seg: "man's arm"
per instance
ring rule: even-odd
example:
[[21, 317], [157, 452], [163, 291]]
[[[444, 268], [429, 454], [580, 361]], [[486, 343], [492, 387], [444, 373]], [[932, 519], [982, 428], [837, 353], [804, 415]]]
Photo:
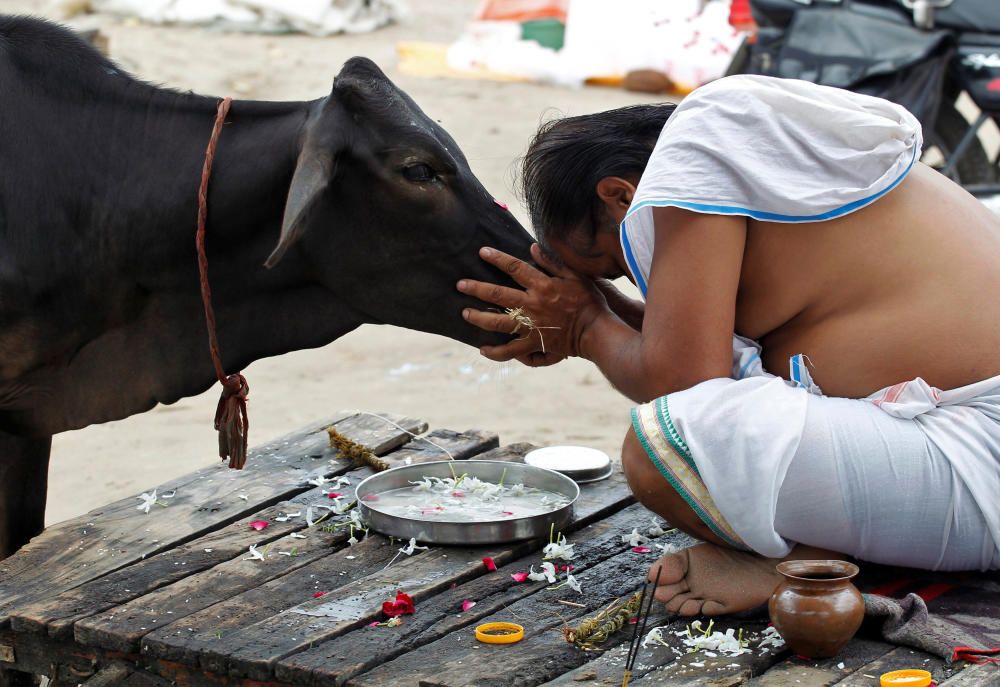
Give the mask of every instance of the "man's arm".
[[604, 296], [611, 311], [620, 318], [623, 322], [636, 331], [641, 331], [645, 308], [645, 304], [641, 301], [630, 298], [620, 291], [610, 280], [598, 279], [594, 282]]
[[644, 402], [671, 392], [688, 388], [707, 379], [730, 376], [736, 300], [746, 236], [746, 218], [701, 214], [675, 208], [655, 208], [654, 212], [655, 242], [641, 333], [636, 333], [619, 319], [605, 312], [596, 317], [582, 333], [577, 353], [594, 362], [614, 386], [634, 401]]

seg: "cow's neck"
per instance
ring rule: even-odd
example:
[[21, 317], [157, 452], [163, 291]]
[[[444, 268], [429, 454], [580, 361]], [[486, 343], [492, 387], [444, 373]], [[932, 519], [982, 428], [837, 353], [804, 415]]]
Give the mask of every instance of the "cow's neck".
[[[99, 247], [109, 247], [90, 279], [83, 282], [71, 334], [63, 337], [76, 352], [17, 381], [26, 388], [41, 389], [51, 402], [21, 406], [29, 399], [15, 399], [0, 410], [24, 412], [17, 424], [35, 433], [48, 434], [124, 417], [204, 391], [216, 382], [208, 350], [194, 249], [198, 188], [207, 143], [215, 116], [215, 101], [176, 95], [180, 106], [153, 105], [141, 116], [126, 117], [105, 103], [95, 103], [93, 115], [102, 117], [103, 135], [92, 135], [86, 144], [100, 164], [80, 180], [92, 189], [93, 207], [81, 208]], [[300, 255], [291, 250], [273, 271], [262, 265], [277, 241], [286, 194], [293, 173], [309, 104], [235, 102], [220, 139], [210, 184], [207, 251], [223, 364], [229, 374], [260, 358], [326, 344], [360, 325], [364, 319], [351, 307], [314, 283]]]

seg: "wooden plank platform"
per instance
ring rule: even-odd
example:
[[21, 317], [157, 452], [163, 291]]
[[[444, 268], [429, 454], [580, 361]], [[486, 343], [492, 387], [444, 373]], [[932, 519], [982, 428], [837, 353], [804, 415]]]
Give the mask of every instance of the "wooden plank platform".
[[[372, 472], [348, 462], [329, 446], [327, 426], [370, 448], [392, 466], [445, 458], [448, 452], [458, 460], [493, 459], [520, 461], [531, 445], [498, 446], [497, 436], [488, 432], [439, 430], [411, 440], [428, 429], [417, 419], [345, 411], [253, 450], [246, 470], [238, 473], [218, 464], [157, 487], [158, 502], [145, 514], [134, 496], [53, 527], [0, 566], [0, 684], [23, 682], [26, 672], [46, 676], [55, 687], [80, 684], [96, 687], [124, 684], [144, 687], [246, 685], [463, 687], [469, 685], [621, 685], [628, 633], [619, 631], [598, 651], [584, 652], [565, 642], [562, 631], [639, 586], [656, 554], [633, 553], [621, 535], [650, 527], [651, 514], [633, 501], [622, 475], [584, 486], [566, 534], [575, 545], [574, 573], [585, 593], [540, 582], [515, 583], [510, 574], [540, 565], [542, 541], [475, 547], [431, 547], [408, 556], [399, 555], [400, 542], [372, 533], [352, 545], [348, 514], [335, 514], [310, 527], [305, 520], [308, 507], [332, 502], [324, 495], [341, 479], [336, 491], [347, 491]], [[751, 653], [732, 658], [687, 652], [676, 635], [686, 624], [659, 611], [651, 620], [668, 641], [645, 648], [632, 677], [635, 685], [797, 685], [877, 686], [877, 674], [899, 667], [926, 667], [943, 687], [1000, 685], [1000, 668], [981, 665], [962, 670], [922, 653], [859, 637], [838, 658], [812, 662], [755, 646], [764, 621], [723, 619], [717, 627], [741, 629], [751, 638]], [[526, 638], [516, 645], [496, 646], [475, 642], [473, 628], [482, 622], [515, 621], [526, 627]], [[397, 627], [368, 626], [381, 618], [381, 604], [401, 589], [413, 596], [418, 611]], [[693, 541], [674, 530], [655, 542], [687, 547]], [[256, 519], [270, 523], [261, 532], [248, 527]], [[499, 569], [490, 572], [482, 558], [491, 557]], [[465, 599], [476, 603], [463, 613]], [[251, 544], [262, 558], [250, 555]]]

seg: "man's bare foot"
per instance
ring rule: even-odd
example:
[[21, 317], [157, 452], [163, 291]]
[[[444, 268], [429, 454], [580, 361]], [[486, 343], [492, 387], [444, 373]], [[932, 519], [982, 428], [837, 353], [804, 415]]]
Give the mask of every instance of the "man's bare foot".
[[[708, 543], [703, 543], [660, 558], [653, 566], [648, 577], [652, 582], [656, 577], [658, 568], [662, 568], [659, 584], [655, 593], [655, 599], [664, 603], [668, 611], [683, 616], [705, 615], [710, 616], [728, 614], [751, 609], [766, 603], [781, 579], [774, 566], [781, 561]], [[809, 547], [798, 546], [783, 560], [798, 559], [841, 559], [844, 555]]]

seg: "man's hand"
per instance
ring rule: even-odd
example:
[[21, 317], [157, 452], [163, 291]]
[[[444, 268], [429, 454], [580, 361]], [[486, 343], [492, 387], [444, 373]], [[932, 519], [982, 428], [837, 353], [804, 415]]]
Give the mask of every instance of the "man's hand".
[[519, 310], [533, 323], [530, 328], [514, 319], [510, 314], [467, 309], [462, 313], [466, 320], [484, 330], [523, 335], [508, 344], [480, 348], [482, 355], [496, 361], [518, 360], [527, 365], [535, 367], [553, 364], [567, 357], [580, 355], [580, 341], [584, 331], [601, 315], [609, 312], [605, 298], [591, 279], [551, 262], [536, 244], [531, 248], [533, 258], [548, 274], [512, 256], [491, 248], [482, 248], [479, 255], [489, 263], [509, 274], [524, 290], [471, 280], [461, 280], [458, 284], [459, 291], [507, 310]]

